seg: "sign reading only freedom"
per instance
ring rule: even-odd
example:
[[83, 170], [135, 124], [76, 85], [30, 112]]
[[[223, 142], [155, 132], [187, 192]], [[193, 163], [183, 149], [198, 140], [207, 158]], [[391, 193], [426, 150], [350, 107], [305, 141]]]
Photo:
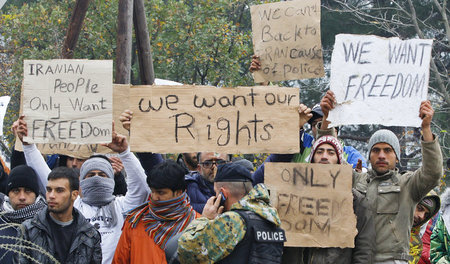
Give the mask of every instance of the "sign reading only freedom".
[[418, 116], [421, 101], [426, 100], [428, 92], [429, 68], [431, 56], [432, 40], [422, 39], [401, 40], [397, 38], [383, 38], [375, 36], [340, 34], [336, 38], [331, 64], [331, 81], [330, 88], [336, 94], [337, 106], [329, 113], [329, 120], [333, 126], [337, 125], [360, 124], [382, 124], [388, 126], [410, 126], [417, 127], [421, 125], [421, 120]]
[[46, 61], [32, 60], [24, 60], [24, 79], [23, 112], [28, 125], [28, 135], [24, 140], [31, 143], [55, 143], [64, 142], [76, 144], [105, 143], [111, 142], [112, 134], [112, 61], [86, 60], [50, 60]]

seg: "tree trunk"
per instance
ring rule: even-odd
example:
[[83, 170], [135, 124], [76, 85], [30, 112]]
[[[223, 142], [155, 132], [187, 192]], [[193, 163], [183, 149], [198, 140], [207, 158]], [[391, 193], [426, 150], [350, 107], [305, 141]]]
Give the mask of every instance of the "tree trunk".
[[115, 68], [116, 78], [115, 83], [120, 84], [130, 84], [131, 61], [132, 31], [133, 2], [133, 0], [119, 0], [118, 17], [117, 37], [116, 60], [116, 70]]
[[69, 26], [67, 32], [63, 46], [61, 57], [64, 59], [73, 59], [73, 51], [76, 45], [81, 29], [89, 4], [89, 0], [77, 0], [74, 8]]
[[154, 73], [152, 57], [150, 46], [150, 41], [146, 18], [145, 13], [144, 4], [143, 0], [134, 0], [134, 15], [133, 19], [138, 53], [138, 58], [141, 83], [143, 84], [150, 85], [154, 83]]

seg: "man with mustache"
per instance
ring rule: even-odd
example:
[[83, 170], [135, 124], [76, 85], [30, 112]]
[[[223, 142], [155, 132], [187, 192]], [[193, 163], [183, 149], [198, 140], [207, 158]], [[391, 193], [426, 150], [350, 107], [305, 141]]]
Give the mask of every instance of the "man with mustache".
[[[412, 258], [409, 254], [409, 241], [416, 206], [426, 194], [439, 184], [443, 169], [443, 160], [438, 139], [431, 131], [431, 123], [434, 111], [429, 101], [423, 101], [420, 106], [419, 116], [422, 120], [422, 136], [420, 140], [422, 148], [422, 166], [415, 171], [399, 172], [396, 166], [400, 158], [400, 145], [397, 136], [391, 131], [384, 129], [376, 131], [370, 138], [368, 147], [369, 151], [369, 160], [372, 168], [366, 173], [353, 172], [353, 187], [365, 194], [374, 212], [374, 216], [376, 235], [376, 244], [375, 263], [390, 264], [406, 264]], [[332, 134], [333, 130], [328, 128], [329, 123], [326, 119], [330, 110], [336, 105], [336, 99], [332, 91], [328, 91], [321, 101], [321, 107], [324, 113], [323, 122], [318, 124], [319, 130], [318, 134]]]

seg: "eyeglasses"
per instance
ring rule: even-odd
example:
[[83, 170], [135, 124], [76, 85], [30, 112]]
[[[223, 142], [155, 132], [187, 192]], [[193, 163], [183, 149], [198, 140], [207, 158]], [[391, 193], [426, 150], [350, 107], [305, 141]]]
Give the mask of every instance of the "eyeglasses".
[[216, 165], [217, 166], [222, 165], [228, 162], [224, 160], [218, 160], [214, 161], [210, 160], [206, 160], [208, 161], [205, 161], [201, 163], [200, 163], [204, 168], [208, 168], [208, 169], [212, 167], [212, 165]]

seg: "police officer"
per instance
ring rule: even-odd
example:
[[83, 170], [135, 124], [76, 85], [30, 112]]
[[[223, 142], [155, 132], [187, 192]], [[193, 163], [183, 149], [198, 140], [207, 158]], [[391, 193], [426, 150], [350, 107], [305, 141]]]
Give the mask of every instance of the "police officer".
[[178, 256], [181, 263], [262, 263], [266, 264], [281, 263], [281, 257], [286, 234], [280, 227], [281, 222], [277, 210], [270, 205], [268, 190], [262, 183], [252, 187], [251, 173], [242, 165], [231, 163], [219, 166], [215, 179], [214, 188], [216, 195], [208, 200], [203, 211], [202, 217], [198, 218], [192, 222], [180, 238], [178, 248]]

